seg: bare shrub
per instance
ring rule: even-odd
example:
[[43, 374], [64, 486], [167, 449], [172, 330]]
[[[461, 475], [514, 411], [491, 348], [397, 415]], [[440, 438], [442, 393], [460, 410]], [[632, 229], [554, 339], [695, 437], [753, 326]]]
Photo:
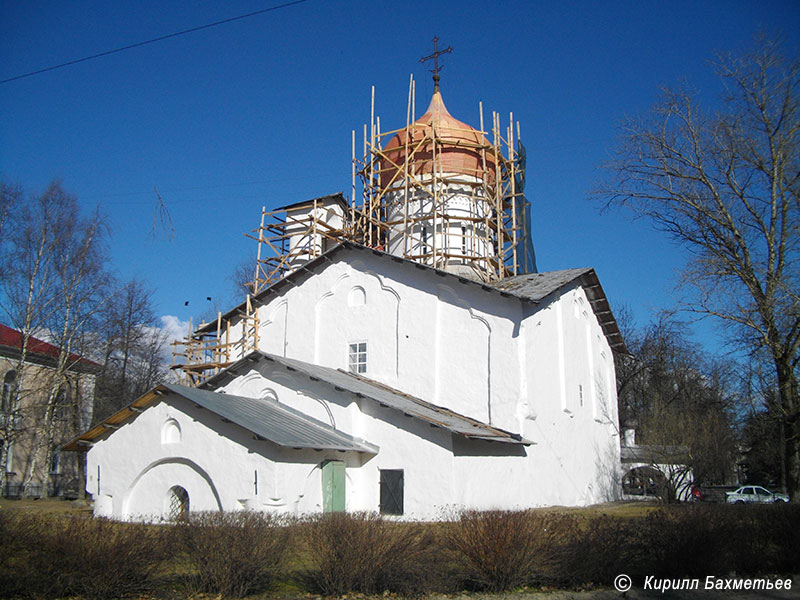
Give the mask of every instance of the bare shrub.
[[727, 539], [728, 545], [729, 569], [738, 573], [752, 575], [763, 573], [795, 573], [800, 562], [800, 543], [798, 543], [798, 531], [800, 531], [800, 506], [793, 504], [778, 504], [761, 506], [726, 506], [729, 523], [728, 528], [730, 533]]
[[419, 593], [428, 589], [432, 553], [436, 550], [431, 528], [412, 523], [400, 523], [387, 521], [375, 513], [332, 513], [309, 517], [303, 525], [303, 536], [312, 570], [309, 575], [312, 583], [319, 591], [327, 595], [339, 595], [350, 592], [377, 593], [386, 591], [407, 594]]
[[640, 571], [641, 550], [638, 546], [640, 523], [641, 519], [619, 518], [604, 514], [592, 517], [581, 523], [580, 532], [568, 542], [566, 557], [560, 566], [560, 570], [566, 581], [574, 585], [593, 583], [609, 585], [618, 574], [625, 573], [635, 577]]
[[241, 597], [253, 592], [264, 590], [270, 586], [284, 563], [289, 535], [286, 518], [249, 511], [193, 513], [186, 519], [178, 523], [176, 533], [182, 553], [192, 571], [185, 576], [187, 590], [193, 593], [205, 592], [219, 594], [228, 597]]
[[445, 529], [445, 539], [466, 564], [468, 581], [479, 588], [495, 591], [503, 591], [525, 584], [540, 583], [554, 578], [566, 541], [572, 538], [576, 522], [567, 516], [535, 511], [510, 511], [502, 510], [480, 511], [469, 510], [458, 513], [456, 520]]
[[754, 575], [768, 573], [793, 573], [800, 561], [800, 546], [797, 542], [797, 532], [800, 528], [800, 508], [794, 505], [770, 506], [684, 505], [661, 508], [643, 517], [613, 517], [605, 515], [588, 519], [580, 536], [571, 544], [568, 559], [561, 568], [573, 585], [590, 583], [610, 585], [618, 574], [626, 573], [639, 583], [648, 575], [677, 578], [731, 573]]
[[45, 514], [15, 514], [15, 535], [25, 535], [15, 546], [13, 594], [24, 590], [27, 595], [55, 598], [74, 596], [95, 599], [118, 598], [153, 590], [156, 579], [155, 575], [166, 556], [166, 545], [159, 527], [137, 524], [121, 523], [85, 517], [61, 517]]
[[19, 594], [25, 589], [27, 581], [32, 575], [28, 562], [27, 552], [28, 540], [35, 539], [38, 521], [19, 511], [4, 510], [0, 512], [0, 565], [0, 597], [12, 597]]

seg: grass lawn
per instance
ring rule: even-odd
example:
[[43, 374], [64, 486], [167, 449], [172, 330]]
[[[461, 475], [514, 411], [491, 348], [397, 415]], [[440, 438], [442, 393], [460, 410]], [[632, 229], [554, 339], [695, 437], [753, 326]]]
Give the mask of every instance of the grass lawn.
[[47, 512], [63, 514], [67, 513], [78, 514], [91, 514], [91, 505], [89, 502], [80, 500], [72, 501], [55, 498], [30, 499], [32, 498], [12, 499], [0, 498], [0, 510], [40, 512]]

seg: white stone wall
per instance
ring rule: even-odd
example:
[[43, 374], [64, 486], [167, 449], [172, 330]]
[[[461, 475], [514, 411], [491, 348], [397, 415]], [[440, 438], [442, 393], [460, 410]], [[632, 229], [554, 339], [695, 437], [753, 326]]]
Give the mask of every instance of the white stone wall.
[[542, 503], [575, 505], [588, 504], [618, 497], [620, 476], [619, 438], [613, 360], [610, 348], [580, 286], [560, 290], [557, 298], [525, 319], [522, 333], [526, 343], [524, 353], [530, 368], [526, 389], [528, 401], [520, 404], [520, 414], [523, 418], [525, 437], [540, 442], [535, 451], [540, 454], [544, 469], [552, 474], [552, 483], [544, 494]]
[[[193, 509], [235, 509], [243, 507], [304, 513], [321, 511], [320, 463], [327, 458], [346, 461], [346, 510], [378, 510], [380, 469], [403, 469], [406, 518], [434, 519], [451, 507], [508, 508], [554, 505], [584, 505], [611, 499], [619, 495], [620, 461], [613, 360], [608, 343], [580, 285], [567, 286], [536, 306], [363, 251], [353, 252], [282, 292], [265, 298], [259, 312], [261, 350], [336, 369], [348, 369], [348, 344], [365, 341], [369, 345], [366, 376], [420, 398], [520, 435], [534, 443], [526, 447], [469, 440], [346, 393], [270, 362], [262, 362], [227, 385], [227, 393], [255, 397], [269, 397], [379, 447], [378, 455], [283, 450], [267, 442], [255, 442], [242, 430], [180, 400], [159, 403], [89, 451], [89, 492], [96, 493], [96, 467], [102, 467], [96, 511], [130, 518], [141, 512], [161, 514], [172, 481], [186, 481]], [[161, 444], [160, 434], [169, 417], [180, 423], [182, 444]], [[260, 481], [258, 495], [252, 489], [256, 470]]]
[[[262, 311], [261, 344], [265, 351], [335, 368], [347, 369], [347, 343], [368, 341], [368, 368], [366, 376], [433, 403], [519, 434], [536, 443], [526, 450], [527, 457], [457, 455], [447, 464], [430, 466], [438, 490], [447, 489], [440, 502], [480, 506], [583, 505], [618, 497], [620, 472], [613, 354], [583, 290], [578, 284], [559, 291], [535, 308], [471, 285], [417, 270], [361, 251], [357, 259], [333, 264], [278, 297], [269, 299]], [[376, 465], [392, 447], [398, 446], [406, 464], [418, 451], [413, 438], [406, 441], [376, 435], [382, 425], [366, 421], [355, 405], [337, 418], [336, 426], [382, 447]], [[319, 402], [296, 402], [292, 405], [325, 421], [325, 412]], [[377, 494], [377, 471], [369, 476], [370, 487]], [[519, 488], [517, 496], [507, 494], [509, 484]], [[415, 478], [406, 473], [409, 494]], [[439, 504], [433, 498], [430, 491], [426, 505]], [[396, 463], [382, 468], [400, 468]]]
[[[359, 459], [347, 453], [284, 449], [269, 442], [254, 440], [252, 434], [179, 397], [169, 396], [167, 400], [154, 405], [89, 450], [87, 460], [87, 490], [95, 498], [95, 515], [124, 519], [155, 520], [167, 517], [169, 490], [178, 484], [188, 491], [191, 511], [251, 509], [255, 510], [297, 513], [319, 512], [322, 507], [320, 465], [326, 459], [343, 460], [349, 464], [357, 464]], [[164, 433], [175, 425], [180, 428], [180, 441], [176, 443]]]

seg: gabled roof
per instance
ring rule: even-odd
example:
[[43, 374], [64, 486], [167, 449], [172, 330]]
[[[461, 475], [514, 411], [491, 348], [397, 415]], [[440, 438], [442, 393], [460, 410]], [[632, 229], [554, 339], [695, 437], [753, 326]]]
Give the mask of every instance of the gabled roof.
[[628, 354], [627, 348], [606, 296], [593, 268], [577, 268], [572, 269], [540, 273], [533, 273], [507, 278], [493, 285], [497, 288], [510, 293], [521, 299], [531, 302], [538, 303], [552, 293], [575, 282], [579, 283], [583, 288], [612, 350], [619, 353]]
[[170, 394], [181, 397], [251, 432], [259, 439], [264, 439], [283, 447], [298, 449], [307, 448], [318, 450], [354, 451], [377, 455], [378, 447], [344, 433], [272, 399], [242, 397], [174, 384], [163, 384], [155, 388], [93, 428], [65, 445], [64, 450], [84, 450], [93, 443], [105, 437], [121, 426], [135, 419], [140, 413]]
[[201, 387], [214, 387], [223, 385], [240, 374], [238, 369], [264, 360], [278, 364], [288, 370], [301, 373], [314, 381], [321, 381], [339, 392], [347, 392], [359, 398], [369, 399], [385, 407], [467, 438], [505, 443], [529, 445], [531, 442], [514, 433], [508, 432], [446, 408], [440, 407], [372, 380], [341, 370], [316, 365], [293, 359], [277, 356], [259, 351], [255, 351], [203, 383]]
[[[477, 286], [487, 292], [537, 305], [549, 295], [567, 285], [578, 282], [585, 288], [591, 304], [611, 347], [615, 352], [628, 353], [627, 349], [596, 273], [593, 268], [581, 268], [522, 275], [505, 279], [490, 285], [381, 251], [348, 241], [342, 241], [316, 258], [304, 264], [263, 290], [254, 298], [256, 302], [265, 302], [269, 297], [299, 284], [306, 277], [320, 271], [335, 260], [338, 255], [346, 252], [369, 253], [383, 259], [407, 265], [465, 285]], [[246, 302], [241, 304], [222, 315], [223, 319], [231, 319], [245, 315]], [[209, 333], [216, 329], [216, 322], [211, 322], [196, 329], [196, 333]]]
[[689, 458], [689, 448], [685, 446], [649, 445], [635, 445], [631, 446], [621, 445], [621, 463], [628, 463], [672, 464], [684, 464], [688, 462]]
[[[57, 346], [31, 336], [27, 341], [26, 360], [46, 366], [56, 366], [61, 351]], [[17, 330], [0, 323], [0, 356], [11, 356], [16, 358], [20, 356], [24, 338], [23, 334]], [[81, 372], [91, 372], [99, 370], [102, 366], [95, 362], [71, 353], [68, 355], [69, 370]]]

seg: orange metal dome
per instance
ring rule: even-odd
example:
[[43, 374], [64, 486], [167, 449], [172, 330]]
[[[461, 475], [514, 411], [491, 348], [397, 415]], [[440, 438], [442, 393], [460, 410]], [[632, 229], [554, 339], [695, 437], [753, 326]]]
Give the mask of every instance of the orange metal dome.
[[414, 175], [428, 174], [433, 172], [433, 155], [435, 138], [437, 170], [444, 174], [461, 174], [494, 181], [495, 161], [491, 147], [485, 136], [470, 126], [459, 121], [450, 115], [445, 106], [438, 87], [434, 93], [426, 113], [410, 126], [401, 130], [388, 142], [383, 150], [385, 157], [380, 164], [381, 184], [384, 188], [402, 180], [402, 173], [405, 163], [406, 142], [408, 138], [409, 170]]

